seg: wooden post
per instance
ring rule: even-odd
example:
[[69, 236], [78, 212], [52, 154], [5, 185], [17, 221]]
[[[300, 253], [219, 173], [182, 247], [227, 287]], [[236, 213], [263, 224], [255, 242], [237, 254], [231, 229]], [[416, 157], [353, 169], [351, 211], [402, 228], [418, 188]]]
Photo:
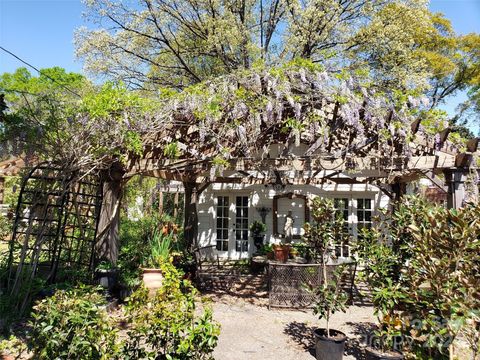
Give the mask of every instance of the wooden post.
[[179, 194], [178, 189], [177, 191], [174, 195], [174, 204], [173, 215], [174, 219], [176, 219], [178, 215], [179, 196]]
[[406, 194], [406, 183], [404, 182], [396, 181], [391, 185], [393, 194], [394, 194], [394, 201], [395, 203], [401, 200], [402, 196]]
[[198, 199], [197, 188], [195, 182], [182, 182], [185, 190], [184, 217], [184, 237], [187, 249], [193, 250], [197, 244], [198, 228], [198, 222], [197, 203]]
[[463, 202], [465, 198], [465, 184], [467, 173], [463, 168], [457, 168], [453, 169], [444, 170], [445, 177], [447, 189], [447, 208], [453, 208], [457, 209], [463, 207]]
[[164, 197], [163, 191], [161, 189], [159, 192], [159, 215], [162, 215], [163, 213]]
[[122, 169], [115, 168], [110, 170], [103, 186], [103, 199], [98, 226], [98, 232], [96, 244], [96, 260], [107, 260], [114, 264], [118, 261], [119, 245], [120, 204], [122, 195], [123, 185], [122, 181], [123, 173]]
[[0, 205], [3, 204], [4, 200], [4, 191], [5, 183], [5, 179], [4, 177], [0, 177]]

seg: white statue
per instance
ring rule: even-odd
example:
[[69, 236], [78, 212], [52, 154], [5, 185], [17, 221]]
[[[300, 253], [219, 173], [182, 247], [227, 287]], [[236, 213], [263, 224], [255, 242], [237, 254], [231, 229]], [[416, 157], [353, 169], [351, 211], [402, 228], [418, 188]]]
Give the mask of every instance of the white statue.
[[288, 213], [286, 217], [285, 218], [284, 230], [285, 240], [286, 243], [291, 243], [292, 241], [292, 233], [294, 220], [292, 216], [292, 211], [288, 211]]

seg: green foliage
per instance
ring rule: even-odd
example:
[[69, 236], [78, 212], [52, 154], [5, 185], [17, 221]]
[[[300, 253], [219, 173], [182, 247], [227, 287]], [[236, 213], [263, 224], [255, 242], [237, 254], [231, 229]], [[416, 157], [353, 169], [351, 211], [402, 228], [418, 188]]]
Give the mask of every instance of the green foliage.
[[330, 337], [330, 329], [329, 322], [332, 315], [337, 312], [345, 312], [348, 299], [346, 292], [341, 288], [341, 276], [344, 270], [344, 267], [340, 266], [335, 269], [333, 276], [325, 283], [324, 283], [312, 290], [315, 295], [314, 314], [318, 316], [319, 319], [326, 319], [327, 336]]
[[38, 359], [82, 359], [89, 360], [100, 359], [105, 360], [115, 358], [118, 350], [117, 333], [107, 316], [104, 297], [94, 289], [86, 287], [66, 291], [57, 291], [53, 296], [40, 301], [34, 308], [31, 324], [32, 332], [29, 337], [28, 345]]
[[[448, 210], [442, 207], [433, 206], [422, 199], [407, 196], [389, 213], [383, 215], [380, 228], [365, 230], [360, 238], [357, 253], [365, 265], [361, 275], [371, 289], [373, 302], [380, 324], [377, 334], [381, 341], [378, 345], [383, 349], [392, 348], [395, 337], [400, 335], [410, 339], [408, 350], [423, 358], [441, 359], [448, 356], [448, 347], [460, 331], [470, 327], [466, 326], [477, 316], [470, 310], [479, 308], [479, 280], [477, 275], [480, 270], [477, 254], [480, 250], [480, 207], [471, 205], [459, 210]], [[471, 343], [476, 341], [472, 332], [465, 331]]]
[[205, 304], [202, 311], [197, 310], [195, 301], [196, 291], [188, 280], [181, 280], [182, 274], [170, 262], [162, 263], [162, 273], [164, 277], [162, 285], [153, 298], [148, 298], [148, 291], [142, 287], [131, 296], [127, 305], [127, 317], [130, 327], [127, 340], [124, 346], [122, 355], [122, 359], [185, 359], [213, 359], [212, 353], [217, 343], [219, 332], [219, 325], [212, 320], [212, 312]]
[[178, 146], [178, 143], [174, 141], [170, 143], [165, 146], [163, 152], [165, 156], [165, 157], [169, 158], [174, 159], [178, 158], [180, 156], [181, 152]]
[[273, 252], [273, 245], [271, 244], [263, 244], [258, 250], [257, 252], [261, 255], [266, 255]]
[[140, 270], [144, 260], [149, 255], [149, 240], [160, 225], [158, 217], [152, 217], [148, 216], [141, 219], [133, 221], [123, 217], [120, 223], [120, 243], [119, 258], [117, 262], [117, 267], [119, 271], [121, 283], [129, 287], [134, 288], [140, 284]]
[[255, 221], [251, 223], [249, 229], [251, 232], [253, 236], [258, 236], [266, 232], [267, 228], [266, 224], [262, 222], [258, 221]]
[[150, 251], [147, 257], [144, 261], [144, 266], [154, 268], [161, 268], [162, 264], [169, 261], [172, 246], [173, 238], [173, 234], [162, 234], [159, 230], [155, 230], [153, 234], [152, 238], [149, 239], [149, 249]]
[[321, 285], [317, 289], [312, 289], [316, 296], [314, 312], [320, 318], [325, 318], [327, 325], [327, 336], [330, 336], [330, 332], [329, 323], [331, 314], [340, 311], [345, 311], [345, 305], [347, 300], [347, 296], [341, 287], [340, 280], [343, 271], [343, 267], [337, 267], [333, 274], [332, 278], [328, 278], [326, 264], [329, 256], [332, 257], [331, 251], [335, 242], [342, 242], [342, 239], [346, 236], [344, 232], [344, 220], [340, 213], [336, 212], [333, 200], [319, 197], [315, 197], [311, 204], [311, 215], [313, 222], [304, 224], [305, 233], [304, 236], [306, 242], [316, 253], [321, 259], [323, 280]]
[[[480, 264], [478, 257], [480, 250], [480, 205], [471, 205], [458, 210], [435, 207], [426, 215], [426, 222], [416, 222], [409, 226], [415, 240], [410, 246], [412, 257], [409, 266], [403, 269], [403, 273], [406, 290], [410, 300], [408, 310], [412, 316], [429, 320], [434, 323], [443, 322], [445, 326], [433, 328], [429, 326], [413, 329], [415, 340], [426, 336], [429, 347], [435, 348], [440, 352], [447, 352], [446, 348], [470, 319], [475, 318], [471, 310], [480, 308]], [[444, 341], [438, 341], [439, 336]]]
[[311, 206], [311, 216], [314, 222], [306, 223], [304, 226], [305, 233], [303, 237], [306, 243], [313, 248], [322, 263], [324, 263], [328, 260], [326, 255], [331, 255], [330, 253], [333, 247], [334, 243], [340, 243], [347, 236], [344, 231], [344, 220], [340, 213], [336, 212], [333, 200], [319, 197], [313, 199]]
[[2, 118], [2, 125], [0, 129], [0, 140], [4, 145], [9, 154], [14, 154], [18, 152], [33, 153], [38, 150], [38, 146], [45, 141], [52, 141], [62, 134], [57, 133], [60, 124], [65, 121], [77, 108], [78, 100], [77, 95], [89, 84], [81, 74], [67, 73], [63, 68], [55, 67], [41, 70], [39, 76], [34, 76], [25, 68], [19, 68], [13, 73], [3, 73], [0, 77], [0, 92], [5, 94], [5, 100], [8, 108]]

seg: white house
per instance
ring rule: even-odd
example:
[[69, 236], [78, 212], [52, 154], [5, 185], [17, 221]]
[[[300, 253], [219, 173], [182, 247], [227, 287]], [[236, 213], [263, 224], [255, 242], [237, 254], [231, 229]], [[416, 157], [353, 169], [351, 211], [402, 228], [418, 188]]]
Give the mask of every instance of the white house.
[[[377, 209], [387, 206], [390, 199], [378, 187], [367, 184], [348, 183], [349, 177], [340, 174], [334, 178], [337, 182], [331, 181], [322, 184], [314, 185], [309, 184], [281, 186], [277, 185], [220, 183], [210, 185], [200, 196], [198, 206], [199, 231], [198, 235], [200, 247], [215, 245], [214, 250], [220, 258], [231, 259], [238, 259], [250, 257], [255, 250], [249, 229], [249, 225], [256, 220], [262, 221], [262, 217], [267, 226], [265, 243], [279, 243], [284, 235], [285, 218], [290, 210], [294, 219], [293, 230], [294, 242], [299, 241], [303, 232], [303, 225], [309, 218], [309, 199], [319, 196], [335, 199], [336, 208], [343, 211], [344, 218], [348, 223], [351, 234], [356, 237], [361, 227], [370, 224]], [[340, 256], [347, 256], [348, 246], [339, 247], [341, 252]]]

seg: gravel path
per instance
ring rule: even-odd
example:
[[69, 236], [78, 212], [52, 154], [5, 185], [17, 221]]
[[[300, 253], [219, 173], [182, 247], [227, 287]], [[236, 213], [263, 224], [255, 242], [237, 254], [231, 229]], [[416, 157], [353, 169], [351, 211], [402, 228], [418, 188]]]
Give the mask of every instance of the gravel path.
[[[253, 304], [245, 299], [232, 297], [215, 298], [213, 303], [214, 317], [222, 326], [219, 343], [214, 353], [215, 360], [281, 359], [286, 360], [315, 360], [314, 343], [312, 332], [315, 327], [325, 327], [325, 322], [317, 319], [308, 308], [306, 311], [274, 309], [268, 310], [264, 302], [259, 304]], [[360, 359], [358, 342], [362, 340], [360, 334], [365, 333], [365, 329], [369, 329], [375, 320], [372, 307], [364, 306], [350, 306], [346, 313], [336, 313], [331, 320], [331, 327], [342, 331], [348, 335], [349, 342], [344, 359], [349, 360]]]

